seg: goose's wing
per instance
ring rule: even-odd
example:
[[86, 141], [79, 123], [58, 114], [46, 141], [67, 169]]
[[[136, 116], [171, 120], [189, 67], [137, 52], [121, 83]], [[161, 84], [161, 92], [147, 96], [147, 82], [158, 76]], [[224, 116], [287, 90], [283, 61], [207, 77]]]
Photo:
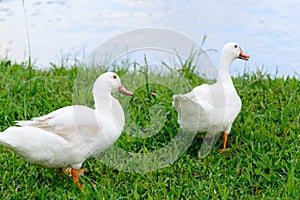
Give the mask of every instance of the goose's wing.
[[39, 128], [59, 135], [65, 138], [73, 134], [80, 133], [88, 133], [93, 129], [97, 130], [97, 129], [101, 128], [101, 123], [97, 119], [95, 115], [95, 111], [93, 109], [83, 106], [68, 106], [59, 109], [41, 117], [35, 118], [31, 120], [27, 121], [17, 121], [17, 125], [26, 127], [26, 126]]

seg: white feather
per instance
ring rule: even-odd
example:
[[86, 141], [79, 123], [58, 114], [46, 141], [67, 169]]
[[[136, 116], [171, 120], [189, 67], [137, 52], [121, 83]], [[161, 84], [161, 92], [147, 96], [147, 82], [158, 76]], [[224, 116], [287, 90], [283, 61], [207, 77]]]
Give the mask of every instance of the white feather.
[[114, 91], [118, 91], [121, 85], [119, 78], [115, 73], [108, 72], [101, 75], [94, 84], [94, 96], [96, 109], [92, 109], [88, 107], [79, 105], [63, 107], [44, 116], [38, 117], [28, 121], [17, 121], [18, 127], [10, 127], [0, 134], [0, 144], [10, 148], [29, 162], [47, 167], [66, 167], [70, 166], [74, 168], [80, 168], [84, 160], [101, 152], [111, 146], [119, 137], [122, 131], [124, 124], [124, 115], [123, 110], [119, 102], [110, 94]]

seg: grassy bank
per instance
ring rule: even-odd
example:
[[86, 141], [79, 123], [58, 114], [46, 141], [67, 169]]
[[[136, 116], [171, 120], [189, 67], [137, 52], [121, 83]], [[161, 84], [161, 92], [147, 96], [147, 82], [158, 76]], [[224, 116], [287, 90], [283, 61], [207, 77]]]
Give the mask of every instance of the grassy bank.
[[[141, 173], [135, 173], [125, 172], [106, 165], [96, 158], [91, 158], [84, 163], [85, 175], [79, 178], [86, 185], [81, 191], [73, 184], [70, 178], [62, 178], [56, 169], [45, 169], [28, 163], [8, 149], [0, 146], [0, 197], [8, 199], [29, 199], [33, 198], [62, 199], [70, 198], [75, 199], [142, 199], [224, 199], [228, 198], [253, 199], [267, 199], [277, 197], [284, 199], [299, 199], [300, 187], [300, 85], [300, 81], [294, 78], [271, 78], [268, 74], [257, 73], [253, 74], [245, 74], [233, 79], [243, 103], [242, 110], [234, 124], [229, 139], [229, 150], [221, 155], [217, 150], [222, 141], [205, 157], [199, 160], [197, 152], [201, 144], [201, 139], [195, 139], [187, 151], [182, 155], [171, 165], [151, 172]], [[54, 66], [47, 71], [37, 70], [22, 64], [15, 64], [9, 61], [0, 61], [0, 132], [13, 125], [15, 120], [28, 119], [43, 115], [61, 107], [77, 103], [84, 103], [92, 107], [92, 99], [89, 89], [94, 80], [104, 69], [90, 73], [85, 78], [81, 69], [76, 67], [68, 68]], [[175, 136], [178, 130], [177, 115], [171, 104], [173, 92], [177, 93], [183, 90], [187, 90], [202, 82], [202, 79], [193, 74], [184, 73], [185, 81], [179, 82], [177, 77], [168, 76], [170, 85], [165, 85], [165, 77], [158, 75], [148, 76], [148, 83], [146, 70], [140, 71], [138, 76], [127, 75], [123, 69], [117, 69], [125, 86], [135, 92], [135, 97], [119, 97], [120, 101], [130, 106], [124, 110], [130, 110], [125, 116], [139, 126], [148, 127], [151, 131], [161, 124], [152, 127], [151, 119], [156, 118], [163, 122], [158, 133], [150, 137], [132, 137], [132, 124], [127, 123], [123, 134], [115, 145], [132, 152], [139, 153], [154, 151], [163, 147]], [[148, 111], [154, 105], [159, 105], [158, 110]], [[170, 86], [176, 89], [169, 90]]]

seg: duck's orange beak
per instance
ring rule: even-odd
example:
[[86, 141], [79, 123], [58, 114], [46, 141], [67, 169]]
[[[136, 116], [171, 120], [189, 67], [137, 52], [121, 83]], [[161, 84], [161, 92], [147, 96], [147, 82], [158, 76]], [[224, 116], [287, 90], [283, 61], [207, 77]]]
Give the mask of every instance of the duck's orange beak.
[[238, 58], [245, 60], [247, 60], [251, 57], [242, 51], [241, 52]]
[[119, 92], [122, 94], [129, 96], [133, 96], [133, 93], [129, 91], [122, 85], [119, 87]]

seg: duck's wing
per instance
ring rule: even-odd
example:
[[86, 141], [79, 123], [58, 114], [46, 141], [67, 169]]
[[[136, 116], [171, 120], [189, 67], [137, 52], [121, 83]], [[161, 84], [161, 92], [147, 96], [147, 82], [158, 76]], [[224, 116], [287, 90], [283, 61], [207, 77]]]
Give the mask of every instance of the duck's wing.
[[173, 104], [178, 113], [178, 122], [182, 128], [190, 132], [194, 132], [195, 134], [200, 131], [200, 132], [204, 131], [205, 133], [206, 126], [207, 126], [211, 116], [210, 113], [211, 113], [213, 109], [212, 105], [208, 103], [205, 101], [194, 101], [190, 96], [184, 95], [178, 94], [180, 95], [174, 95], [173, 98]]
[[204, 84], [199, 86], [198, 86], [193, 89], [193, 90], [188, 93], [185, 94], [185, 96], [196, 102], [205, 102], [209, 104], [212, 104], [212, 94], [211, 89], [212, 85]]
[[101, 129], [101, 123], [97, 119], [95, 115], [95, 111], [93, 109], [83, 106], [68, 106], [59, 109], [41, 117], [35, 118], [31, 120], [27, 121], [17, 121], [17, 126], [27, 126], [39, 128], [59, 135], [65, 138], [73, 134], [80, 133], [88, 133], [92, 131], [90, 130], [97, 129]]
[[213, 108], [212, 100], [212, 96], [210, 90], [211, 85], [203, 84], [203, 85], [195, 87], [193, 90], [185, 94], [174, 95], [173, 98], [173, 105], [179, 113], [186, 115], [184, 117], [190, 118], [188, 117], [193, 116], [201, 114], [206, 114], [211, 112]]
[[195, 101], [196, 97], [189, 98], [191, 97], [191, 96], [184, 94], [185, 95], [180, 94], [178, 95], [174, 95], [173, 98], [173, 105], [176, 109], [178, 111], [181, 113], [183, 112], [188, 116], [192, 116], [196, 114], [194, 113], [209, 112], [210, 109], [212, 109], [212, 105], [209, 103], [205, 101], [201, 100]]

